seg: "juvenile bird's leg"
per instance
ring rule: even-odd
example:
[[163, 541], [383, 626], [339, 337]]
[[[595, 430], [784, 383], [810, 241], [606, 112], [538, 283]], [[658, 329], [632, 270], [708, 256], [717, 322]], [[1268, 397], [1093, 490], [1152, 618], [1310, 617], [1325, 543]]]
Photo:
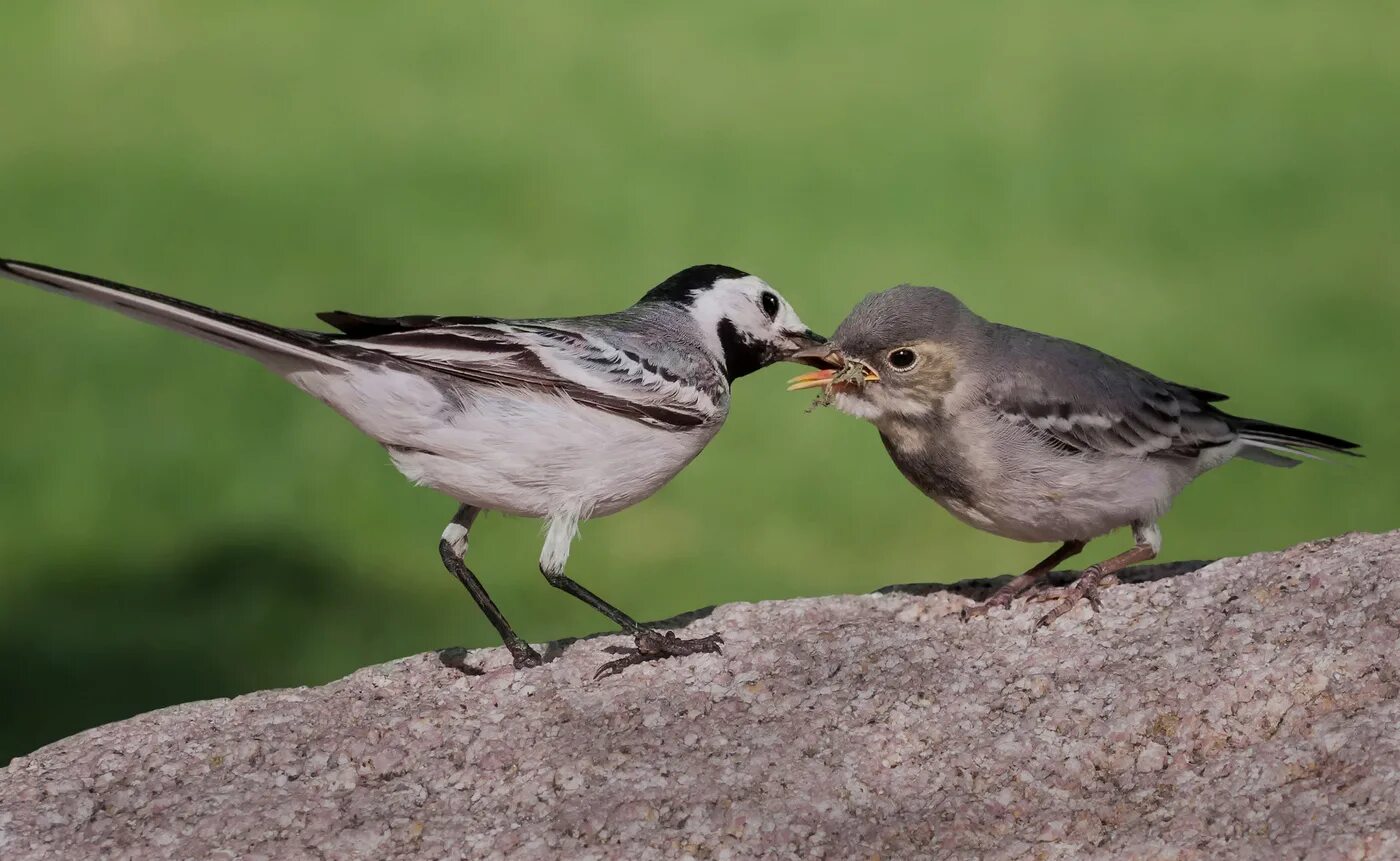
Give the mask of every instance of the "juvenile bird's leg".
[[1012, 579], [988, 599], [978, 604], [963, 609], [960, 615], [964, 621], [985, 614], [994, 608], [1003, 608], [1009, 606], [1013, 600], [1039, 584], [1057, 565], [1082, 551], [1085, 545], [1083, 541], [1072, 540], [1066, 542], [1044, 559], [1026, 572]]
[[628, 667], [649, 661], [709, 652], [719, 652], [723, 641], [718, 634], [696, 639], [680, 639], [672, 632], [661, 633], [642, 626], [629, 616], [564, 574], [564, 566], [578, 519], [567, 517], [551, 518], [540, 562], [541, 572], [550, 584], [583, 601], [610, 619], [624, 631], [634, 637], [635, 647], [633, 653], [605, 664], [595, 673], [595, 679], [620, 672]]
[[464, 565], [464, 556], [468, 542], [468, 532], [481, 509], [463, 504], [444, 531], [438, 548], [445, 566], [466, 588], [501, 637], [504, 644], [512, 655], [515, 668], [522, 669], [541, 666], [541, 656], [515, 632], [472, 571]]
[[1152, 559], [1161, 551], [1161, 532], [1155, 524], [1136, 523], [1132, 526], [1136, 543], [1134, 547], [1109, 559], [1089, 567], [1082, 572], [1080, 578], [1064, 590], [1064, 598], [1037, 622], [1036, 628], [1045, 627], [1069, 611], [1080, 598], [1088, 599], [1097, 611], [1099, 605], [1097, 594], [1100, 583], [1128, 566]]

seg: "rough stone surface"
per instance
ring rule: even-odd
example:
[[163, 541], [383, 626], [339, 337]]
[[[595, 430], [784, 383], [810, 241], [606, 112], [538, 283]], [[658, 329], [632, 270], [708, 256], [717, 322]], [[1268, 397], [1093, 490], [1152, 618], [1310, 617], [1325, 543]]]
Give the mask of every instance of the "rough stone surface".
[[726, 654], [645, 665], [595, 683], [590, 674], [623, 639], [614, 635], [572, 643], [541, 669], [515, 673], [500, 648], [465, 654], [472, 676], [426, 654], [363, 670], [330, 685], [177, 706], [88, 731], [16, 760], [0, 773], [0, 858], [59, 858], [1056, 858], [1397, 858], [1400, 850], [1400, 543], [1399, 533], [1323, 540], [1277, 553], [1144, 572], [1157, 578], [1107, 589], [1101, 614], [1081, 606], [1047, 630], [1032, 630], [1045, 606], [1024, 604], [963, 624], [956, 612], [986, 584], [722, 607], [689, 623], [689, 632], [724, 632]]

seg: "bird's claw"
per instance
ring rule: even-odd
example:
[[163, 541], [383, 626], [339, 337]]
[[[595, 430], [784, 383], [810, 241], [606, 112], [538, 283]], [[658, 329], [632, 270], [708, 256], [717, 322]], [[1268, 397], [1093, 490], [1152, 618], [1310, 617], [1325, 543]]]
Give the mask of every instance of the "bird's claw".
[[663, 633], [645, 630], [635, 636], [635, 647], [631, 654], [605, 664], [595, 673], [594, 680], [618, 673], [629, 667], [646, 662], [703, 653], [720, 653], [723, 640], [720, 634], [715, 634], [695, 639], [679, 639], [673, 631]]
[[[1044, 628], [1071, 610], [1079, 599], [1085, 599], [1095, 612], [1101, 612], [1103, 608], [1100, 596], [1101, 589], [1118, 582], [1116, 577], [1109, 576], [1102, 578], [1082, 578], [1063, 590], [1060, 602], [1036, 622], [1036, 629]], [[1032, 600], [1047, 600], [1054, 593], [1043, 593]]]
[[1013, 595], [999, 592], [981, 602], [962, 608], [959, 615], [962, 622], [967, 622], [974, 618], [986, 615], [993, 609], [1009, 607], [1014, 597]]
[[1008, 608], [1018, 598], [1035, 595], [1040, 584], [1035, 580], [1027, 580], [1034, 575], [1027, 574], [1014, 579], [1003, 586], [991, 596], [983, 601], [964, 608], [960, 611], [960, 618], [964, 623], [974, 618], [986, 615], [993, 609]]
[[513, 656], [514, 669], [519, 670], [536, 668], [542, 665], [543, 660], [540, 654], [527, 644], [522, 643], [518, 645], [507, 645]]

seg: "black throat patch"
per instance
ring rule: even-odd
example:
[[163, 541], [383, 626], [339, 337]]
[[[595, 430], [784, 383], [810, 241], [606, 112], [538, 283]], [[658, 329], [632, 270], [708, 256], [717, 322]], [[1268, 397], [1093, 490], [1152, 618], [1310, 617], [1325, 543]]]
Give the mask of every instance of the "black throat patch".
[[764, 344], [741, 335], [728, 318], [722, 318], [717, 327], [717, 335], [722, 349], [727, 379], [731, 382], [738, 378], [752, 373], [766, 366], [770, 360], [770, 348]]

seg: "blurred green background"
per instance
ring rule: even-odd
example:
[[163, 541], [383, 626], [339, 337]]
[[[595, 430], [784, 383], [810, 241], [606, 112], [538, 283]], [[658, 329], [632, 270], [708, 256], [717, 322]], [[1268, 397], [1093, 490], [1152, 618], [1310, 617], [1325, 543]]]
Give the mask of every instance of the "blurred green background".
[[[1087, 342], [1181, 382], [1232, 393], [1234, 410], [1364, 441], [1369, 460], [1280, 471], [1242, 462], [1198, 481], [1164, 522], [1166, 558], [1214, 557], [1277, 548], [1319, 535], [1398, 527], [1400, 229], [1400, 6], [1379, 3], [985, 4], [606, 4], [88, 2], [7, 2], [0, 19], [0, 254], [89, 272], [284, 324], [309, 325], [316, 310], [538, 316], [615, 310], [685, 264], [720, 261], [760, 274], [784, 292], [813, 327], [828, 332], [863, 294], [904, 280], [944, 285], [986, 316]], [[379, 449], [332, 413], [243, 358], [96, 308], [0, 282], [0, 379], [4, 416], [0, 463], [0, 760], [81, 728], [175, 701], [328, 680], [366, 664], [451, 644], [492, 645], [496, 637], [434, 552], [454, 503], [402, 480]], [[956, 522], [897, 475], [869, 426], [783, 392], [790, 365], [742, 381], [725, 431], [680, 478], [645, 504], [584, 527], [569, 573], [640, 618], [658, 618], [706, 604], [869, 590], [892, 582], [945, 581], [1023, 569], [1047, 550], [984, 535]], [[539, 524], [490, 516], [476, 528], [470, 560], [522, 634], [536, 641], [603, 630], [606, 620], [546, 585], [536, 571]], [[1090, 549], [1101, 557], [1127, 544], [1120, 535]]]

